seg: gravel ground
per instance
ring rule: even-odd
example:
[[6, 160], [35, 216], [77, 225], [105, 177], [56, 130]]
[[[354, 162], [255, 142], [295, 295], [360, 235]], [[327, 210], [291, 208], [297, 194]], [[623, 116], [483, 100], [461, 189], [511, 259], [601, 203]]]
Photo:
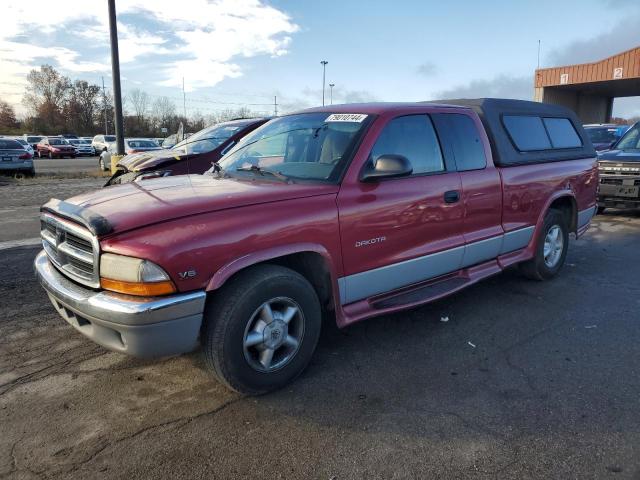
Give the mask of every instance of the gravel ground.
[[104, 184], [106, 180], [100, 177], [74, 178], [67, 178], [60, 176], [44, 176], [31, 179], [26, 179], [17, 181], [6, 177], [0, 177], [0, 218], [3, 226], [0, 230], [0, 242], [33, 238], [39, 236], [39, 207], [52, 198], [64, 199], [82, 192], [98, 188]]
[[[0, 475], [12, 478], [295, 478], [341, 479], [364, 478], [640, 478], [640, 293], [638, 248], [640, 237], [640, 213], [620, 212], [599, 216], [585, 238], [572, 243], [565, 267], [558, 279], [544, 283], [530, 282], [510, 271], [425, 307], [360, 323], [341, 331], [327, 323], [312, 364], [296, 382], [284, 390], [258, 398], [243, 398], [222, 388], [205, 369], [199, 353], [145, 362], [108, 352], [86, 340], [61, 320], [32, 276], [31, 263], [38, 249], [25, 247], [0, 250]], [[63, 196], [92, 187], [90, 181], [78, 180], [74, 188], [64, 182], [34, 189], [30, 186], [0, 187], [0, 194], [11, 201], [35, 204], [49, 196]]]

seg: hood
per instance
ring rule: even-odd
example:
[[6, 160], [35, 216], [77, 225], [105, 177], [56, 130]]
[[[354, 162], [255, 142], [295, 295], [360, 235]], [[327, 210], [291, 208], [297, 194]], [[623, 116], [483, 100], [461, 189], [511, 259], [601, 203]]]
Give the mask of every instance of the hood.
[[319, 195], [336, 194], [339, 186], [331, 184], [288, 184], [281, 181], [224, 179], [219, 179], [209, 175], [181, 175], [128, 183], [105, 188], [70, 198], [66, 202], [88, 210], [107, 219], [114, 234], [148, 225], [187, 216], [234, 208]]
[[162, 165], [172, 164], [178, 161], [187, 159], [188, 155], [172, 150], [162, 149], [158, 149], [126, 155], [118, 162], [118, 166], [124, 167], [128, 171], [143, 171], [155, 168]]
[[623, 162], [640, 162], [640, 150], [610, 150], [598, 154], [598, 160], [602, 161]]
[[612, 143], [610, 142], [601, 143], [595, 142], [593, 145], [596, 151], [600, 151], [607, 150], [611, 148]]

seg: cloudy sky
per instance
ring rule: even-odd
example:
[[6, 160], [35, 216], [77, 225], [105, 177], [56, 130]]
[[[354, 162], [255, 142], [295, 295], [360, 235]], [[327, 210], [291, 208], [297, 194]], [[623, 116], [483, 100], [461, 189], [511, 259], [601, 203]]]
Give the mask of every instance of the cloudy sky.
[[[539, 38], [542, 42], [541, 67], [593, 61], [640, 45], [640, 2], [616, 0], [539, 0], [532, 2], [505, 0], [414, 1], [344, 0], [302, 1], [284, 0], [117, 0], [123, 93], [139, 87], [154, 97], [167, 95], [182, 109], [182, 84], [184, 76], [188, 113], [199, 112], [205, 114], [246, 104], [257, 112], [272, 112], [273, 96], [277, 96], [281, 112], [321, 103], [322, 70], [320, 60], [327, 59], [327, 84], [334, 83], [333, 103], [375, 100], [410, 101], [463, 96], [498, 96], [531, 99]], [[100, 84], [103, 76], [109, 89], [111, 81], [106, 0], [9, 0], [4, 2], [0, 43], [0, 96], [20, 109], [25, 75], [33, 68], [48, 62], [73, 79], [82, 78]], [[613, 113], [626, 116], [640, 115], [640, 97], [616, 101]]]

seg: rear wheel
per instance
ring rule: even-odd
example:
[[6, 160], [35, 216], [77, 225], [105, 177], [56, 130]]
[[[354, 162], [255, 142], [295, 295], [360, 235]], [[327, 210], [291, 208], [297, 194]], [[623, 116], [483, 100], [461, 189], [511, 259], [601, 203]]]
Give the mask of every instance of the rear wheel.
[[596, 215], [600, 215], [604, 213], [605, 209], [605, 207], [599, 206], [597, 208]]
[[280, 388], [298, 376], [310, 361], [319, 337], [321, 325], [321, 308], [316, 292], [307, 280], [295, 271], [275, 265], [260, 265], [242, 272], [228, 282], [209, 302], [206, 309], [202, 338], [206, 363], [226, 386], [242, 394], [256, 395]]
[[569, 239], [566, 218], [561, 211], [554, 209], [550, 209], [545, 216], [544, 221], [537, 240], [536, 249], [534, 258], [521, 264], [520, 268], [523, 274], [529, 278], [537, 280], [544, 280], [552, 278], [557, 275], [564, 263], [568, 249], [568, 243]]

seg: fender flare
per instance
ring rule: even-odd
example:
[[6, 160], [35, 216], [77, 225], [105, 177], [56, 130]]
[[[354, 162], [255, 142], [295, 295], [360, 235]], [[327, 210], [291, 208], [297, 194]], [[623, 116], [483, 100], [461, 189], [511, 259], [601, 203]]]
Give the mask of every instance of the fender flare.
[[235, 259], [227, 263], [217, 270], [211, 278], [208, 283], [205, 290], [209, 292], [219, 289], [232, 276], [242, 270], [253, 265], [277, 258], [297, 253], [309, 252], [321, 255], [327, 264], [329, 272], [331, 276], [332, 290], [335, 294], [337, 287], [337, 276], [331, 256], [326, 248], [320, 244], [308, 243], [297, 243], [269, 248], [261, 251], [253, 252]]
[[[573, 214], [574, 218], [572, 219], [577, 229], [577, 218], [578, 212], [577, 203], [574, 192], [570, 189], [564, 189], [556, 192], [548, 198], [544, 206], [541, 210], [535, 226], [534, 235], [533, 233], [532, 241], [530, 246], [534, 248], [537, 246], [537, 242], [538, 234], [544, 222], [544, 218], [552, 203], [561, 198], [565, 197], [569, 198], [573, 206]], [[572, 233], [571, 227], [569, 227], [569, 233]], [[577, 233], [574, 230], [573, 233]]]

